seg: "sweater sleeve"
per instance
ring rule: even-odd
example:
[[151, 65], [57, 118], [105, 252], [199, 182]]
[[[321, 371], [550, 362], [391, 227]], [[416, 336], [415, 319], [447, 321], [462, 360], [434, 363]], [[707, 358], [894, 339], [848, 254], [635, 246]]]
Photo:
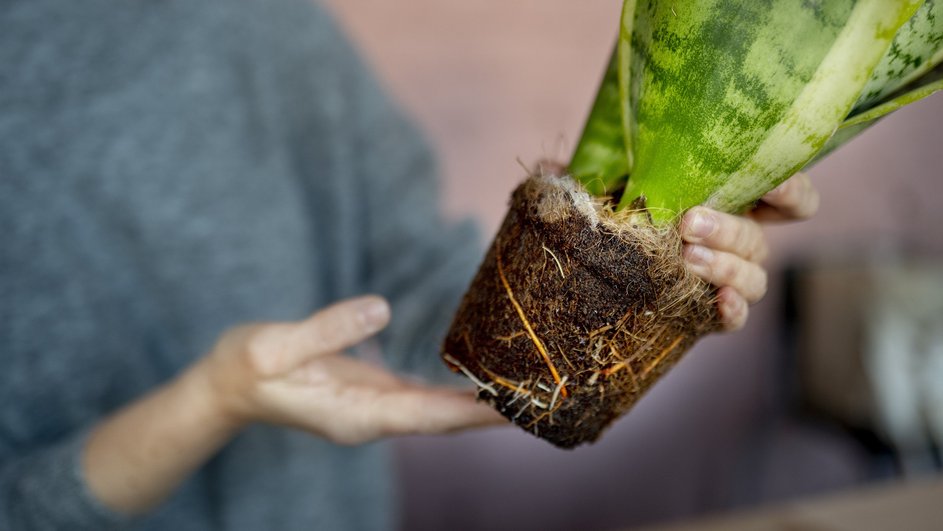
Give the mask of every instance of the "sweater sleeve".
[[82, 476], [80, 460], [88, 431], [83, 431], [55, 445], [33, 450], [23, 455], [15, 455], [4, 449], [0, 462], [0, 529], [23, 531], [116, 531], [124, 528], [131, 522], [130, 518], [116, 513], [103, 506], [88, 490]]
[[[41, 172], [23, 171], [5, 173], [9, 178], [0, 185], [0, 227], [5, 227], [3, 249], [0, 253], [0, 483], [0, 531], [108, 531], [121, 529], [128, 520], [107, 510], [89, 493], [82, 478], [81, 459], [89, 430], [103, 412], [118, 404], [108, 404], [104, 390], [118, 388], [111, 376], [120, 370], [113, 360], [126, 358], [134, 332], [127, 325], [129, 311], [122, 307], [106, 310], [108, 296], [98, 285], [88, 261], [110, 255], [100, 241], [86, 233], [73, 203], [60, 202], [60, 192], [47, 192], [42, 185], [49, 182]], [[20, 147], [8, 141], [3, 144], [5, 154], [15, 153]], [[116, 285], [121, 274], [109, 271], [108, 278]], [[134, 378], [125, 376], [123, 381], [133, 384]]]

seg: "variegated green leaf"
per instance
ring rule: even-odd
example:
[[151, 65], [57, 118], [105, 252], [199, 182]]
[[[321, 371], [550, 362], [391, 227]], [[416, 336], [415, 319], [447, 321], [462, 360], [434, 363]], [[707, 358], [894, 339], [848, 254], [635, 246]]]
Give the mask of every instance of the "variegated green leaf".
[[896, 93], [884, 97], [888, 100], [844, 121], [836, 132], [807, 166], [811, 166], [868, 128], [881, 118], [890, 113], [900, 108], [920, 100], [943, 89], [943, 65], [939, 65], [936, 69], [926, 73]]
[[614, 51], [583, 132], [569, 166], [570, 173], [578, 178], [590, 193], [597, 196], [606, 195], [623, 186], [628, 174], [628, 164], [629, 158], [624, 138], [617, 68], [617, 55]]
[[871, 126], [884, 116], [904, 106], [917, 101], [943, 89], [943, 0], [927, 0], [907, 23], [899, 29], [888, 51], [876, 68], [850, 114], [823, 148], [807, 166], [811, 166]]
[[850, 115], [855, 115], [883, 102], [887, 96], [924, 75], [931, 70], [943, 60], [943, 0], [926, 0], [910, 20], [899, 29], [890, 47], [872, 74], [871, 78], [865, 86]]
[[738, 211], [799, 169], [819, 151], [849, 111], [897, 32], [922, 3], [912, 0], [836, 0], [825, 2], [794, 0], [770, 0], [763, 2], [704, 0], [676, 2], [640, 1], [633, 12], [626, 11], [620, 46], [620, 82], [631, 106], [626, 113], [628, 137], [634, 151], [634, 164], [622, 205], [644, 196], [655, 221], [668, 221], [689, 207], [702, 203], [721, 210]]
[[942, 89], [943, 89], [943, 75], [934, 70], [934, 76], [928, 76], [927, 84], [918, 87], [877, 106], [854, 116], [846, 120], [840, 127], [840, 130], [844, 128], [872, 122], [902, 107], [920, 100]]
[[709, 0], [627, 0], [624, 4], [619, 42], [569, 170], [594, 194], [603, 195], [618, 190], [631, 172], [620, 208], [644, 196], [655, 221], [667, 221], [689, 207], [702, 202], [719, 209], [738, 211], [807, 163], [815, 162], [886, 114], [941, 89], [940, 69], [931, 70], [943, 60], [943, 0], [767, 0], [760, 2]]

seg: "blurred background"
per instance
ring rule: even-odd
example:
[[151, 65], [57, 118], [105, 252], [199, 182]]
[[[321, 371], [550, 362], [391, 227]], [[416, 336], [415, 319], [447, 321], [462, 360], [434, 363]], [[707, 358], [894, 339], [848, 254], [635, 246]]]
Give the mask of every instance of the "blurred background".
[[[812, 222], [769, 228], [771, 288], [742, 332], [708, 338], [596, 445], [563, 452], [518, 430], [504, 429], [458, 437], [409, 439], [399, 443], [404, 529], [617, 529], [814, 496], [881, 481], [939, 476], [943, 431], [943, 199], [939, 191], [943, 182], [943, 95], [937, 95], [894, 114], [810, 171], [822, 194], [822, 210]], [[526, 174], [520, 163], [530, 166], [541, 157], [567, 160], [594, 94], [617, 29], [619, 0], [538, 0], [451, 2], [428, 0], [331, 0], [327, 1], [393, 94], [421, 124], [441, 155], [448, 215], [476, 217], [489, 238], [503, 214], [509, 192]]]

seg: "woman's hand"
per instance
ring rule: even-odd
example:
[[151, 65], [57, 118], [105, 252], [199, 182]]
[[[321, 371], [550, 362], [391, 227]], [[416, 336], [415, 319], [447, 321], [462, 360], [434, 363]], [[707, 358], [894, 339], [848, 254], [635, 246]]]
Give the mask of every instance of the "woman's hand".
[[684, 256], [692, 272], [718, 287], [718, 310], [726, 330], [735, 330], [743, 327], [748, 315], [748, 305], [757, 302], [765, 295], [767, 288], [767, 273], [760, 263], [768, 256], [768, 247], [759, 222], [800, 220], [813, 216], [819, 206], [819, 195], [806, 174], [797, 174], [764, 196], [755, 209], [745, 216], [736, 216], [701, 207], [694, 207], [685, 214], [681, 226], [682, 237], [685, 242]]
[[475, 401], [474, 392], [423, 386], [402, 379], [376, 365], [344, 355], [340, 352], [365, 340], [385, 327], [389, 319], [390, 309], [383, 298], [366, 296], [339, 302], [318, 312], [304, 321], [289, 323], [254, 324], [240, 327], [225, 333], [203, 365], [221, 414], [238, 425], [258, 421], [297, 427], [339, 444], [357, 444], [393, 435], [440, 433], [507, 422], [491, 408]]
[[490, 407], [475, 402], [474, 393], [442, 388], [425, 387], [405, 381], [376, 366], [341, 354], [342, 349], [355, 345], [382, 329], [389, 319], [389, 306], [380, 297], [361, 297], [337, 303], [300, 322], [245, 325], [225, 333], [212, 352], [181, 375], [101, 421], [90, 433], [82, 459], [83, 474], [93, 495], [106, 506], [123, 514], [141, 514], [158, 505], [248, 423], [259, 421], [301, 428], [337, 443], [356, 444], [386, 436], [421, 433], [438, 433], [507, 422]]
[[[759, 223], [794, 221], [810, 218], [817, 211], [820, 197], [807, 174], [798, 173], [762, 197], [755, 208], [745, 216], [735, 216], [703, 207], [690, 208], [681, 221], [681, 234], [685, 244], [683, 254], [690, 270], [703, 279], [718, 287], [718, 310], [725, 330], [732, 331], [742, 328], [748, 316], [748, 305], [760, 300], [767, 292], [767, 272], [760, 264], [768, 256], [768, 247]], [[537, 162], [536, 171], [541, 174], [562, 175], [566, 174], [566, 165], [545, 159]]]

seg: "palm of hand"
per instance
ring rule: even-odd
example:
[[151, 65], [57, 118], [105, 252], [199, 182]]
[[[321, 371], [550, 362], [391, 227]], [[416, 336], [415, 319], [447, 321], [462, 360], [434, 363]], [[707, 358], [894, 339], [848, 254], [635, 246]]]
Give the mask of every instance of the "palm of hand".
[[[418, 384], [399, 377], [378, 365], [339, 353], [342, 349], [355, 345], [385, 326], [389, 316], [385, 304], [373, 296], [338, 303], [302, 322], [252, 325], [235, 329], [223, 337], [210, 359], [215, 365], [217, 395], [222, 397], [223, 409], [238, 422], [264, 421], [306, 430], [338, 444], [358, 444], [388, 436], [425, 433], [439, 433], [506, 422], [494, 410], [475, 401], [473, 392]], [[384, 309], [378, 321], [370, 322], [357, 307], [365, 304], [381, 304]]]

